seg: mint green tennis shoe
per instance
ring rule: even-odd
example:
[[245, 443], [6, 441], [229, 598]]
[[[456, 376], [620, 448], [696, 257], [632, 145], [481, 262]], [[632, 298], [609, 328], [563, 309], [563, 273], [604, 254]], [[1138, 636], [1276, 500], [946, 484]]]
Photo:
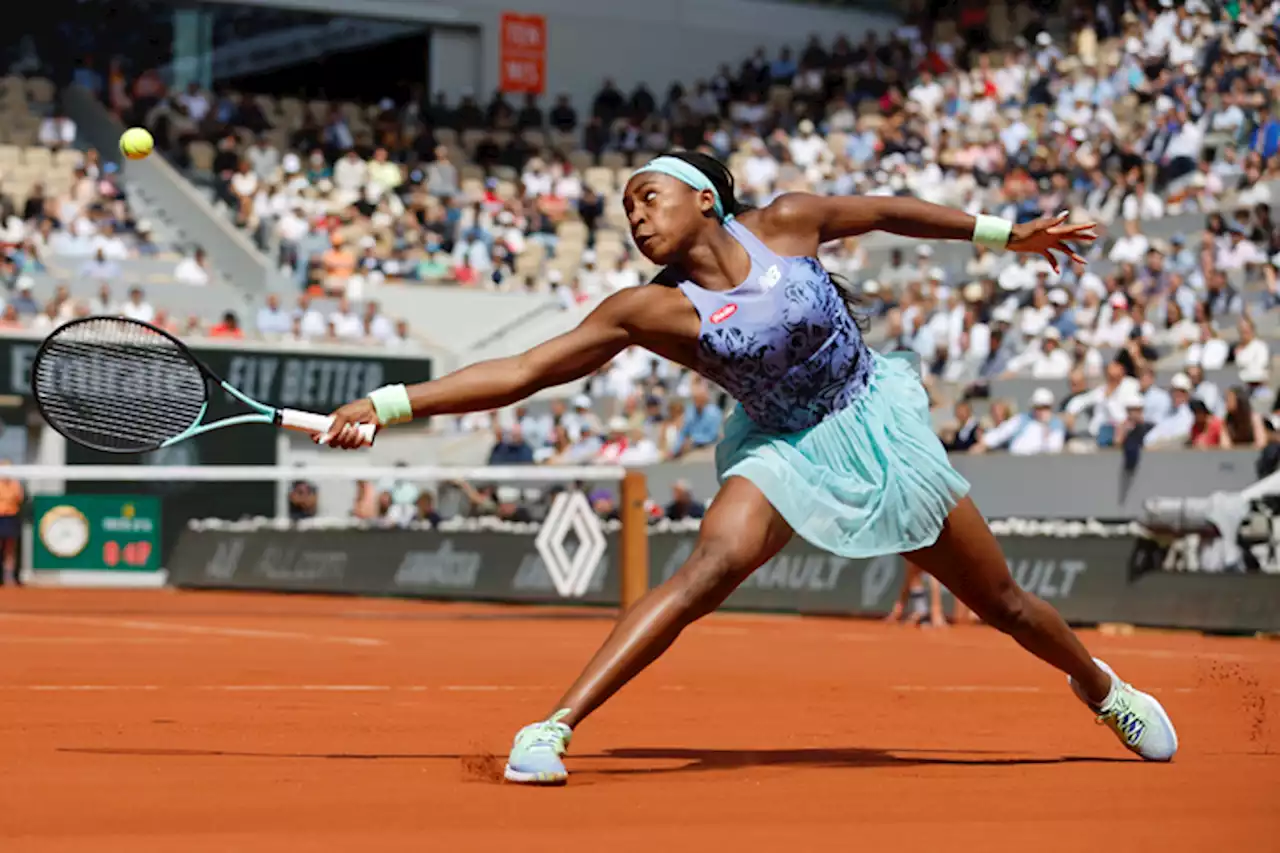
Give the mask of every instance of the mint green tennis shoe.
[[542, 785], [562, 785], [567, 781], [568, 773], [562, 760], [572, 736], [572, 728], [559, 721], [570, 712], [563, 708], [546, 720], [526, 726], [517, 733], [504, 772], [505, 779], [515, 783]]
[[[1149, 761], [1166, 762], [1172, 760], [1178, 748], [1178, 738], [1172, 722], [1160, 703], [1151, 695], [1141, 692], [1119, 678], [1109, 665], [1094, 657], [1095, 663], [1112, 677], [1111, 694], [1101, 707], [1090, 706], [1096, 715], [1097, 721], [1111, 729], [1126, 748]], [[1068, 678], [1071, 687], [1081, 701], [1090, 704], [1074, 679]]]

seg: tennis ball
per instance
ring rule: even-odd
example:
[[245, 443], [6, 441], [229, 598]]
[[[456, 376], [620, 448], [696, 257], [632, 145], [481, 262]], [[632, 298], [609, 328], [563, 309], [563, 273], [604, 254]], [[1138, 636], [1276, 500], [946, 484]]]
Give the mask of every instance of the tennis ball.
[[134, 160], [142, 160], [153, 151], [154, 141], [152, 136], [146, 129], [134, 127], [125, 131], [120, 140], [120, 150], [127, 159]]

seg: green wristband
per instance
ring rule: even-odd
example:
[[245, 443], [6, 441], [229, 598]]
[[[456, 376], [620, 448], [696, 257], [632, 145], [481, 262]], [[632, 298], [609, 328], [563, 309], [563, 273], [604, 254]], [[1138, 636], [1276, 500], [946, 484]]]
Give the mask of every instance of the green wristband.
[[972, 243], [994, 250], [1002, 250], [1007, 248], [1013, 226], [1012, 222], [1003, 218], [979, 214], [976, 218], [972, 239]]
[[368, 395], [373, 405], [379, 421], [382, 426], [406, 422], [412, 420], [413, 412], [408, 394], [403, 384], [382, 386]]

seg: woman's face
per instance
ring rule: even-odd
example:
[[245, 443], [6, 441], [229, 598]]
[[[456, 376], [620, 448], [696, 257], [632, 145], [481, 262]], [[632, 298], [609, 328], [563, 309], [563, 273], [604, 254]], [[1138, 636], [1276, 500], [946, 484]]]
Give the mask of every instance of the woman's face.
[[715, 222], [708, 214], [714, 210], [715, 195], [710, 191], [697, 191], [677, 179], [661, 173], [641, 173], [629, 181], [622, 197], [633, 239], [642, 254], [656, 265], [668, 265], [683, 257], [696, 240], [700, 230]]

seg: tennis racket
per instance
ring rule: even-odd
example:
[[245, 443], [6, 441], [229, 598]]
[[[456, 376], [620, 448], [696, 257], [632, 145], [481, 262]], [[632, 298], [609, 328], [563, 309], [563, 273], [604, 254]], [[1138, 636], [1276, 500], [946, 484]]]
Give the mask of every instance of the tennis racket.
[[[215, 374], [176, 337], [152, 325], [128, 318], [100, 316], [71, 321], [53, 332], [41, 345], [32, 364], [32, 394], [47, 423], [69, 440], [94, 450], [125, 454], [147, 453], [214, 430], [244, 424], [269, 424], [313, 434], [327, 432], [333, 420], [329, 416], [269, 406], [248, 397]], [[253, 413], [231, 416], [213, 423], [203, 423], [215, 386], [250, 408]], [[364, 423], [357, 428], [365, 444], [372, 444], [376, 426]]]

